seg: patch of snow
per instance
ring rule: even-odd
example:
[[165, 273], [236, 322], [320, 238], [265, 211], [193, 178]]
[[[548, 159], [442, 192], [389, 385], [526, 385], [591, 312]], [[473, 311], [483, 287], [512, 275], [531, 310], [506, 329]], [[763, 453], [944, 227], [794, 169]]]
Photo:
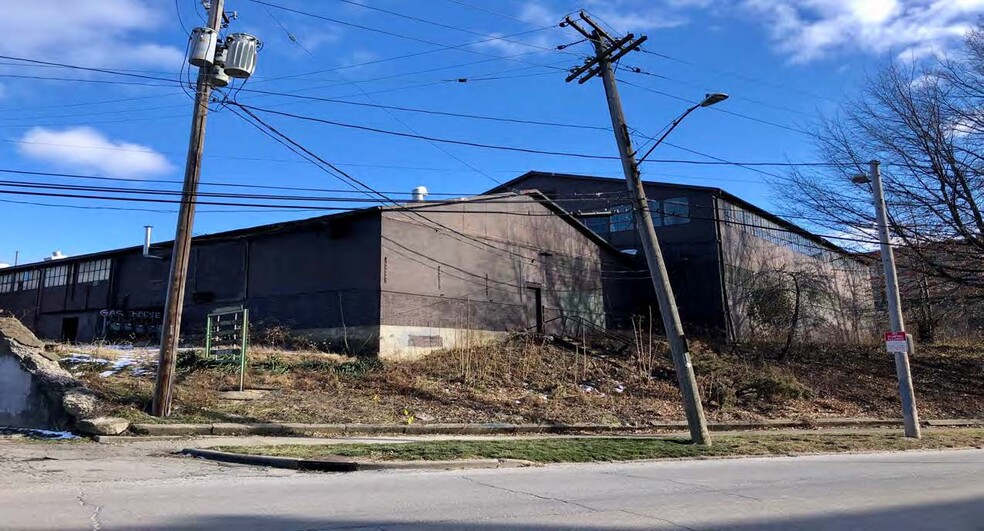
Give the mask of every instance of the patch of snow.
[[110, 363], [110, 360], [102, 358], [95, 358], [89, 355], [80, 353], [74, 353], [71, 355], [61, 359], [61, 362], [69, 364], [106, 364]]
[[41, 438], [51, 440], [64, 440], [77, 439], [77, 436], [69, 432], [38, 429], [4, 427], [0, 426], [0, 434], [18, 434], [36, 438]]
[[107, 370], [99, 374], [100, 377], [106, 378], [112, 376], [116, 374], [116, 371], [111, 370]]

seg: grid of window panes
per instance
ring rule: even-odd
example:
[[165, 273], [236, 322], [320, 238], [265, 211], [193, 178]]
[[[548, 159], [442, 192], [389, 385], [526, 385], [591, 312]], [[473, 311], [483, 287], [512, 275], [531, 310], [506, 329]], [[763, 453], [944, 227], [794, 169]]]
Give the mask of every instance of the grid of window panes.
[[[690, 212], [688, 199], [683, 197], [660, 200], [649, 200], [649, 206], [654, 226], [657, 227], [684, 224], [690, 222]], [[615, 232], [629, 231], [635, 229], [634, 217], [631, 205], [618, 205], [611, 208], [612, 214], [609, 220], [609, 232]]]
[[44, 282], [44, 287], [49, 287], [62, 286], [68, 284], [68, 279], [69, 265], [59, 265], [61, 266], [51, 267], [46, 270]]
[[803, 236], [783, 227], [756, 214], [731, 203], [723, 202], [723, 217], [725, 223], [729, 223], [735, 228], [753, 236], [780, 246], [786, 247], [798, 253], [829, 262], [834, 260], [838, 257], [830, 250]]
[[37, 289], [39, 285], [40, 275], [40, 270], [31, 270], [29, 271], [25, 271], [19, 274], [19, 288], [22, 290], [28, 290]]
[[79, 264], [77, 278], [78, 283], [91, 283], [108, 280], [110, 275], [110, 271], [111, 259], [102, 259], [86, 262]]
[[609, 232], [619, 232], [633, 230], [634, 228], [634, 216], [631, 205], [618, 205], [610, 209], [613, 212], [609, 218]]
[[14, 291], [15, 281], [15, 274], [6, 274], [4, 275], [0, 275], [0, 293], [9, 293]]
[[610, 217], [608, 216], [590, 216], [582, 218], [582, 220], [585, 225], [594, 232], [604, 238], [608, 237], [610, 233], [609, 229]]
[[[666, 199], [661, 202], [661, 213], [664, 225], [668, 226], [689, 223], [690, 219], [689, 203], [685, 197]], [[653, 210], [654, 222], [656, 217], [656, 211]], [[651, 200], [651, 208], [653, 202]]]

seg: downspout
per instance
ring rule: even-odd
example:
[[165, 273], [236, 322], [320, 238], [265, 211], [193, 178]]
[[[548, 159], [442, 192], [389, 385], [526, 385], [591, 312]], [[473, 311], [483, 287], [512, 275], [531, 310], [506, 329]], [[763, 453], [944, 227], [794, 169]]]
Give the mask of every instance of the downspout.
[[722, 223], [720, 217], [720, 198], [716, 193], [713, 198], [716, 245], [718, 258], [717, 262], [719, 279], [721, 287], [721, 300], [725, 321], [725, 330], [728, 340], [733, 343], [737, 342], [731, 310], [729, 293], [725, 269], [723, 247], [723, 241], [721, 231]]
[[35, 311], [33, 323], [33, 331], [37, 334], [40, 321], [40, 316], [42, 304], [42, 296], [44, 288], [45, 280], [48, 268], [43, 267], [39, 269], [39, 274], [35, 306]]

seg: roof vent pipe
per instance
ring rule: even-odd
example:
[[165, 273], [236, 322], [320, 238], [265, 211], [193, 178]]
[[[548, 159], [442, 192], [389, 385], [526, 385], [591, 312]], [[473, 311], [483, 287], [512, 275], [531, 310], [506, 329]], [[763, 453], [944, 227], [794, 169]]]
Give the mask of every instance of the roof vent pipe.
[[162, 259], [162, 257], [150, 254], [150, 249], [152, 233], [152, 228], [154, 227], [147, 225], [149, 226], [144, 226], [145, 232], [142, 255], [144, 258], [157, 259]]
[[417, 186], [411, 191], [412, 197], [413, 202], [421, 202], [425, 201], [428, 191], [426, 187], [422, 186]]

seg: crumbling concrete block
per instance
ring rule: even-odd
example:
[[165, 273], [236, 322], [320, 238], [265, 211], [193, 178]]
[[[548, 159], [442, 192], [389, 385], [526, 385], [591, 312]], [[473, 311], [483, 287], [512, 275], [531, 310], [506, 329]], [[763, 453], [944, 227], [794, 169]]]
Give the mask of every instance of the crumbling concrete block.
[[97, 406], [96, 396], [44, 352], [44, 344], [17, 319], [9, 316], [0, 316], [0, 390], [0, 425], [15, 427], [61, 430], [74, 428], [79, 420], [93, 416]]
[[100, 417], [96, 418], [79, 420], [76, 424], [76, 428], [80, 433], [88, 435], [118, 435], [126, 431], [129, 427], [130, 423], [127, 419], [112, 417]]

